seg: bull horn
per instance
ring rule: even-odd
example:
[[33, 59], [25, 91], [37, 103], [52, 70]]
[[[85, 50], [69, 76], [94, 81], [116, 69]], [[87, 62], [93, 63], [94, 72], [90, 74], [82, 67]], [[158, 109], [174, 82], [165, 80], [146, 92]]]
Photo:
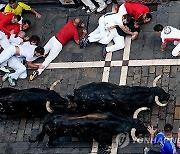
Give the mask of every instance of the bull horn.
[[155, 96], [155, 101], [158, 106], [163, 107], [167, 105], [168, 103], [163, 104], [159, 101], [159, 97], [157, 96]]
[[142, 111], [145, 110], [149, 110], [151, 109], [146, 107], [143, 107], [139, 108], [134, 112], [133, 117], [135, 119], [137, 119], [138, 114]]
[[161, 77], [161, 75], [160, 75], [156, 77], [153, 82], [153, 87], [156, 87], [157, 86], [157, 82]]
[[[133, 117], [133, 119], [137, 119], [138, 114], [142, 111], [145, 110], [150, 110], [150, 109], [146, 107], [142, 107], [138, 109], [134, 112]], [[133, 128], [131, 130], [131, 136], [134, 142], [135, 141], [139, 142], [143, 139], [137, 138], [135, 134], [136, 130], [137, 129]]]
[[48, 112], [52, 113], [53, 111], [50, 107], [50, 101], [47, 101], [46, 104], [46, 108]]
[[62, 80], [58, 80], [53, 83], [50, 88], [50, 90], [54, 90], [54, 87], [64, 79], [60, 79]]

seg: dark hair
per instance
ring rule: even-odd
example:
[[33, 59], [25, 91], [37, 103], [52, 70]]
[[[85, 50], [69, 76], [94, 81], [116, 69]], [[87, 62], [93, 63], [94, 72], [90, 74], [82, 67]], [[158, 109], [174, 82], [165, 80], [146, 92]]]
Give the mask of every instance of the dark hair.
[[154, 29], [154, 31], [158, 32], [162, 31], [164, 27], [160, 24], [156, 24], [158, 25], [155, 25], [153, 29]]
[[171, 133], [172, 129], [173, 131], [173, 126], [172, 125], [168, 123], [168, 125], [167, 123], [164, 127], [164, 132], [167, 133]]
[[140, 26], [144, 24], [144, 22], [142, 18], [138, 18], [135, 22]]
[[9, 2], [10, 4], [15, 3], [16, 3], [16, 0], [9, 0]]
[[27, 25], [31, 26], [31, 21], [26, 19], [26, 20], [23, 21], [23, 24], [29, 24]]
[[35, 49], [35, 51], [41, 55], [45, 55], [44, 54], [45, 51], [43, 47], [39, 46], [38, 45]]
[[36, 35], [32, 35], [29, 40], [30, 42], [34, 42], [36, 45], [40, 42], [40, 38]]
[[21, 20], [21, 16], [19, 15], [14, 15], [14, 19], [15, 17], [19, 22]]
[[146, 18], [151, 19], [152, 19], [152, 15], [149, 13], [147, 13], [146, 16]]
[[123, 15], [125, 17], [123, 18], [127, 20], [127, 23], [130, 23], [133, 19], [131, 15], [127, 14]]

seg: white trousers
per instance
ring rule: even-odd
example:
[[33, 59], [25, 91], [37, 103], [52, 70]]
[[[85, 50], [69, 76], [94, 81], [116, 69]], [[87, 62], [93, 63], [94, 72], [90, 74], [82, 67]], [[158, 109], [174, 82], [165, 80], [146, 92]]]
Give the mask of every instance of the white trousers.
[[8, 39], [4, 32], [0, 31], [0, 44], [4, 50], [5, 49], [10, 45], [10, 44]]
[[92, 32], [88, 35], [88, 38], [89, 42], [96, 42], [102, 39], [109, 34], [109, 31], [105, 29], [105, 23], [106, 25], [105, 20], [104, 15], [100, 17], [98, 21], [99, 22], [99, 26]]
[[10, 45], [10, 46], [6, 48], [1, 52], [0, 57], [0, 65], [4, 62], [8, 60], [13, 56], [16, 54], [16, 50], [15, 46]]
[[42, 64], [44, 67], [43, 69], [38, 69], [39, 75], [43, 72], [46, 67], [56, 58], [62, 49], [62, 44], [57, 40], [55, 36], [53, 36], [46, 44], [44, 47], [45, 51], [45, 55], [48, 54], [48, 56], [47, 56]]
[[10, 74], [11, 78], [17, 80], [18, 78], [25, 79], [27, 76], [27, 72], [26, 68], [23, 64], [23, 59], [25, 58], [21, 58], [19, 57], [14, 56], [12, 57], [8, 60], [8, 66], [12, 68], [14, 71], [15, 69], [15, 72]]
[[101, 40], [100, 39], [99, 43], [104, 44], [109, 44], [112, 39], [114, 43], [112, 46], [110, 46], [106, 47], [106, 51], [109, 52], [117, 51], [118, 50], [123, 49], [125, 45], [124, 38], [124, 37], [119, 35], [117, 32], [116, 28], [115, 28], [111, 30], [110, 29], [110, 34]]
[[[96, 7], [92, 1], [90, 0], [81, 0], [82, 2], [92, 10], [94, 10]], [[98, 4], [100, 6], [104, 6], [105, 4], [104, 0], [95, 0]]]
[[174, 45], [176, 45], [176, 46], [172, 51], [172, 55], [174, 56], [178, 56], [180, 52], [180, 42], [176, 41], [174, 41]]
[[123, 14], [121, 15], [128, 14], [126, 9], [123, 3], [119, 8], [118, 13], [119, 14]]

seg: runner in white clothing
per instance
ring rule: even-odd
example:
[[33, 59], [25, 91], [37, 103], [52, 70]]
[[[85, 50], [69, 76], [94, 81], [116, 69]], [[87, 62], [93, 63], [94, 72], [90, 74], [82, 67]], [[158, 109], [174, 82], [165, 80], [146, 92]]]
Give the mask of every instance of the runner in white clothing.
[[172, 51], [172, 55], [175, 56], [180, 56], [180, 30], [175, 28], [171, 26], [168, 26], [164, 27], [160, 24], [158, 24], [154, 26], [154, 30], [159, 36], [160, 34], [161, 40], [162, 38], [161, 51], [164, 51], [166, 47], [166, 45], [168, 42], [172, 42], [173, 41], [176, 46]]

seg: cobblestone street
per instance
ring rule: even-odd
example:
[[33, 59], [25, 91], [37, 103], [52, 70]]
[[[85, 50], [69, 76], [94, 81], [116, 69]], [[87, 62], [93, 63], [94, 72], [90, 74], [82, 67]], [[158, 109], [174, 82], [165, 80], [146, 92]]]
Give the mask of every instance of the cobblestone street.
[[[157, 85], [161, 87], [170, 94], [170, 99], [166, 107], [159, 107], [154, 104], [152, 111], [147, 111], [140, 114], [139, 118], [143, 120], [145, 124], [152, 125], [158, 129], [158, 131], [162, 131], [165, 123], [169, 123], [173, 125], [174, 129], [174, 136], [177, 137], [177, 132], [180, 126], [180, 59], [176, 57], [172, 57], [171, 52], [174, 47], [173, 44], [168, 44], [165, 52], [160, 52], [161, 39], [154, 34], [153, 26], [160, 22], [164, 26], [169, 25], [180, 29], [180, 20], [179, 16], [180, 10], [180, 1], [171, 1], [173, 2], [159, 4], [156, 9], [152, 11], [153, 18], [151, 22], [142, 26], [138, 39], [132, 42], [130, 36], [127, 36], [125, 42], [125, 49], [111, 53], [108, 53], [105, 60], [103, 59], [100, 44], [94, 44], [82, 49], [71, 40], [63, 49], [59, 55], [39, 77], [32, 81], [28, 79], [18, 80], [16, 88], [18, 89], [22, 89], [35, 87], [47, 89], [55, 81], [59, 79], [63, 79], [62, 83], [57, 85], [55, 91], [61, 94], [62, 98], [70, 94], [73, 95], [73, 90], [85, 84], [93, 82], [101, 82], [101, 81], [113, 83], [118, 85], [141, 86], [145, 86], [152, 87], [153, 79], [159, 75], [163, 75], [162, 76]], [[8, 116], [0, 120], [0, 153], [51, 153], [74, 154], [87, 154], [91, 152], [93, 141], [68, 137], [62, 137], [57, 140], [52, 148], [47, 148], [46, 144], [48, 140], [47, 135], [42, 144], [33, 143], [29, 143], [29, 137], [34, 138], [41, 130], [43, 118], [39, 117], [23, 117], [23, 118]], [[43, 45], [70, 19], [77, 16], [82, 18], [86, 25], [89, 33], [93, 31], [97, 26], [98, 18], [103, 14], [98, 14], [94, 13], [90, 14], [86, 14], [81, 8], [62, 8], [64, 7], [42, 8], [36, 8], [42, 15], [42, 19], [35, 19], [35, 16], [31, 14], [25, 14], [24, 18], [32, 21], [32, 26], [27, 35], [31, 35], [35, 34], [41, 36], [41, 45]], [[144, 146], [151, 147], [151, 145], [146, 143], [131, 143], [125, 147], [119, 146], [118, 153], [125, 153], [138, 154], [143, 153]], [[0, 80], [0, 87], [9, 87], [8, 82], [2, 83], [1, 78]], [[106, 10], [106, 12], [111, 11], [111, 4]], [[34, 70], [28, 70], [28, 77], [32, 72]], [[43, 61], [43, 59], [37, 60], [37, 64]], [[4, 75], [1, 71], [0, 73], [0, 78]], [[155, 147], [155, 151], [160, 149]]]

